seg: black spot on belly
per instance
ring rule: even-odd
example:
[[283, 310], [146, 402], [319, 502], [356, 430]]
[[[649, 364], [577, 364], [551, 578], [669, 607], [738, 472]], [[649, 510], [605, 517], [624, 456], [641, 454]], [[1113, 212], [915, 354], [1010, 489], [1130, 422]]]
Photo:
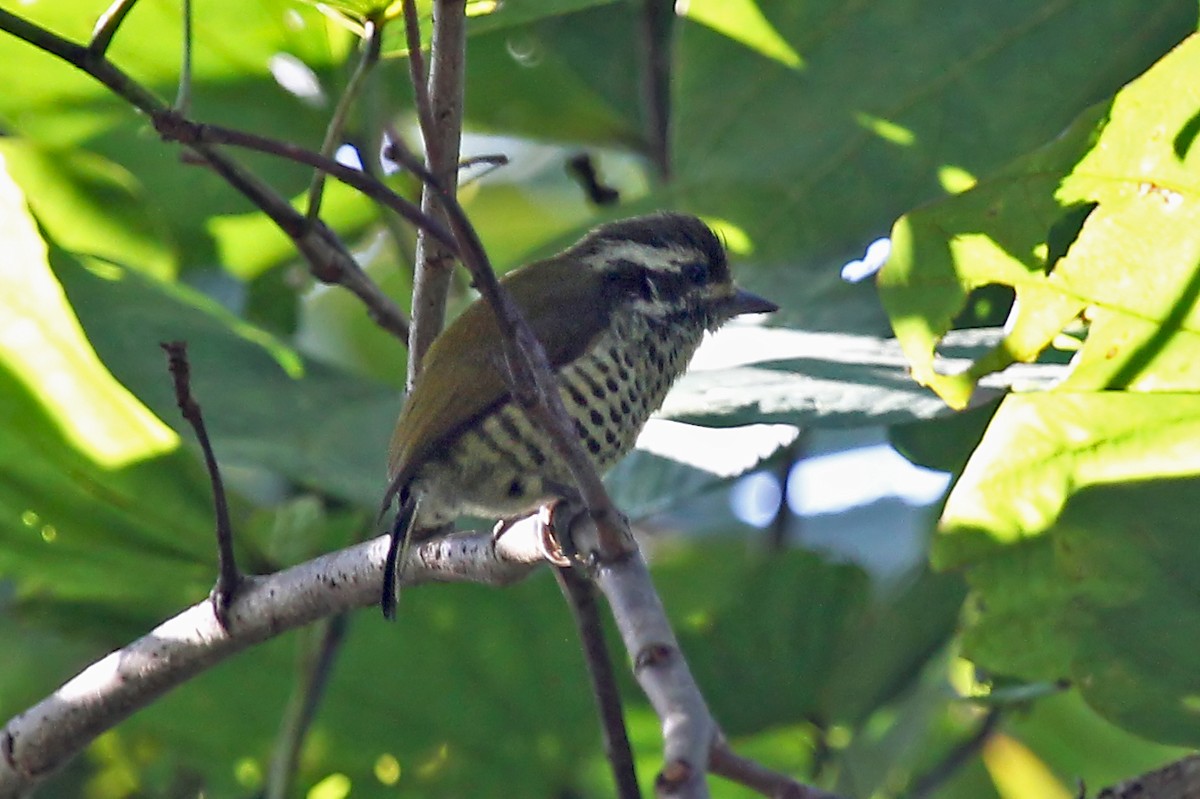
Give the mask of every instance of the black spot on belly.
[[507, 493], [510, 498], [517, 498], [523, 495], [524, 491], [524, 486], [521, 480], [515, 478], [509, 485]]

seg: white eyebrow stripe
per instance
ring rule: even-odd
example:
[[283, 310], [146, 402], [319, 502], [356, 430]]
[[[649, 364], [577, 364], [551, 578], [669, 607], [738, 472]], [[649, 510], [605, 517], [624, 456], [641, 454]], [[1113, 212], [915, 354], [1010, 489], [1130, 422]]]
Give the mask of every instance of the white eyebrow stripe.
[[587, 264], [594, 269], [605, 269], [613, 260], [626, 260], [639, 264], [653, 264], [654, 269], [667, 272], [679, 272], [684, 264], [706, 259], [704, 255], [698, 251], [673, 246], [660, 248], [634, 241], [618, 241], [609, 239], [605, 241], [605, 245], [586, 257]]

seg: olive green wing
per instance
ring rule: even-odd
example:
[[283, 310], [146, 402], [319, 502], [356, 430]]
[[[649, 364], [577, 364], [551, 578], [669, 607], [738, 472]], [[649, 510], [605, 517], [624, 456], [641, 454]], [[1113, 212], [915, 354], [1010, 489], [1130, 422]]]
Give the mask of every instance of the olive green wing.
[[[482, 300], [474, 302], [435, 340], [426, 355], [421, 374], [404, 407], [392, 437], [389, 458], [390, 483], [384, 502], [385, 508], [410, 482], [418, 466], [431, 454], [449, 445], [462, 431], [510, 397], [505, 380], [499, 329], [491, 308]], [[556, 369], [575, 359], [608, 324], [609, 314], [596, 274], [574, 259], [554, 258], [517, 269], [502, 280], [546, 350], [551, 367]]]

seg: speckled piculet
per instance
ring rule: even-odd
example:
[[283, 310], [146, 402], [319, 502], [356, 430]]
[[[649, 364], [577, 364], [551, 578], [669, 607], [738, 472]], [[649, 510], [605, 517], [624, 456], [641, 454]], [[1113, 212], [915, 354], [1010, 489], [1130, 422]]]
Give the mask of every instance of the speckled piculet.
[[[702, 221], [689, 215], [661, 213], [604, 224], [558, 255], [512, 271], [502, 281], [544, 347], [559, 380], [562, 400], [573, 418], [578, 438], [602, 473], [627, 454], [650, 415], [660, 407], [670, 386], [685, 370], [705, 331], [715, 329], [736, 315], [775, 311], [776, 305], [734, 286], [722, 243]], [[396, 565], [400, 539], [421, 540], [462, 514], [504, 519], [527, 514], [557, 496], [556, 488], [572, 485], [571, 475], [546, 436], [509, 395], [503, 374], [500, 335], [492, 310], [481, 300], [468, 307], [432, 344], [392, 436], [385, 508], [400, 500], [383, 592], [384, 613], [394, 612]]]

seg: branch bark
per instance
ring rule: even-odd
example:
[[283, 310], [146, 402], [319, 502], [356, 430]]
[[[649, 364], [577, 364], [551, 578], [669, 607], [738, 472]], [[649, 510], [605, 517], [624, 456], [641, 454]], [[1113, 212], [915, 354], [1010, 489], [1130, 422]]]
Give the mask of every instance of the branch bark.
[[[422, 91], [418, 63], [413, 61], [414, 94], [425, 146], [426, 169], [444, 193], [456, 194], [462, 125], [466, 48], [466, 0], [435, 0], [433, 7], [433, 30], [427, 91]], [[419, 373], [424, 355], [444, 325], [446, 304], [456, 259], [454, 250], [421, 230], [418, 234], [409, 341], [408, 382], [410, 389]], [[442, 212], [436, 189], [427, 184], [423, 187], [421, 209], [425, 214], [440, 220]], [[416, 24], [415, 9], [411, 3], [405, 7], [410, 46]]]
[[[12, 799], [26, 795], [102, 733], [183, 682], [252, 645], [332, 615], [376, 604], [389, 540], [386, 535], [268, 576], [247, 577], [230, 608], [230, 628], [222, 628], [207, 598], [160, 625], [145, 636], [89, 666], [47, 698], [7, 722], [0, 734], [0, 799]], [[406, 586], [432, 582], [474, 582], [501, 587], [519, 581], [543, 562], [539, 521], [534, 517], [514, 525], [498, 541], [488, 532], [447, 536], [414, 546], [402, 574]]]

